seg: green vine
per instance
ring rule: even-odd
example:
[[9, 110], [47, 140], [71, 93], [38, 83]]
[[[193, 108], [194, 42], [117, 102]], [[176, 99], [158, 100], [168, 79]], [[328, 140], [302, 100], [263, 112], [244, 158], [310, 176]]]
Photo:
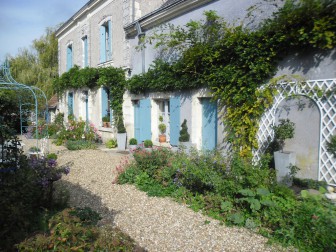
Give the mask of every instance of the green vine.
[[109, 67], [105, 68], [92, 68], [88, 67], [81, 69], [76, 65], [67, 72], [63, 73], [60, 77], [56, 78], [53, 84], [53, 87], [56, 92], [60, 94], [64, 93], [67, 89], [76, 89], [87, 88], [91, 89], [96, 88], [103, 86], [110, 90], [110, 106], [113, 112], [114, 118], [114, 122], [116, 126], [123, 124], [123, 113], [122, 109], [123, 99], [123, 95], [125, 91], [125, 82], [126, 84], [125, 74], [124, 70], [120, 68]]
[[[258, 147], [256, 136], [259, 125], [259, 121], [265, 110], [272, 105], [275, 92], [274, 85], [262, 86], [275, 76], [278, 64], [285, 56], [295, 53], [316, 50], [329, 50], [335, 48], [336, 42], [336, 2], [329, 0], [287, 0], [282, 7], [269, 18], [260, 23], [257, 29], [252, 30], [243, 26], [232, 26], [228, 24], [213, 11], [205, 12], [205, 19], [200, 21], [191, 21], [184, 27], [168, 24], [152, 34], [144, 37], [139, 49], [145, 48], [147, 44], [152, 43], [161, 51], [161, 58], [156, 60], [147, 73], [134, 76], [128, 81], [128, 89], [134, 93], [149, 91], [183, 90], [193, 88], [210, 87], [214, 100], [218, 100], [221, 108], [225, 108], [223, 119], [227, 134], [227, 140], [232, 143], [233, 149], [243, 156], [251, 156], [252, 150]], [[170, 55], [178, 55], [177, 59]]]

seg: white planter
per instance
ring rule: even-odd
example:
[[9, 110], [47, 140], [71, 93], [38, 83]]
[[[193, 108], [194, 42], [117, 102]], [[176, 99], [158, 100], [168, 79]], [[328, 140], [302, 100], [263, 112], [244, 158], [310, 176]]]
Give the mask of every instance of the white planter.
[[278, 152], [274, 152], [274, 156], [275, 166], [276, 172], [277, 182], [285, 184], [288, 186], [292, 186], [292, 179], [290, 176], [290, 167], [291, 165], [295, 165], [296, 161], [296, 153], [292, 152], [286, 152], [276, 151]]
[[152, 152], [153, 149], [151, 148], [145, 148], [144, 147], [145, 151], [150, 152]]
[[126, 135], [128, 134], [124, 133], [117, 133], [117, 138], [118, 150], [125, 150], [126, 148]]

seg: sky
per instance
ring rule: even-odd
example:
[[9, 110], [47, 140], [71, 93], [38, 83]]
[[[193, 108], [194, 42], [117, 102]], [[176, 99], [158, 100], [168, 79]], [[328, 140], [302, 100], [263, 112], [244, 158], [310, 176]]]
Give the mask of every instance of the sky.
[[0, 0], [0, 63], [4, 61], [7, 55], [16, 56], [20, 48], [30, 48], [34, 39], [38, 39], [44, 35], [47, 27], [55, 27], [59, 24], [65, 22], [90, 0]]

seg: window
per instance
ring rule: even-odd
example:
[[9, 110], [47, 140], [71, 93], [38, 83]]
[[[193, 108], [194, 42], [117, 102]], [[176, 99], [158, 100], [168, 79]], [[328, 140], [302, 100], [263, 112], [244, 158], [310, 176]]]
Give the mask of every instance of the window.
[[87, 67], [88, 65], [88, 40], [87, 36], [86, 36], [82, 38], [83, 50], [83, 54], [82, 52], [83, 58], [83, 67]]
[[112, 25], [110, 20], [101, 25], [100, 28], [100, 63], [106, 62], [107, 61], [112, 60]]
[[73, 67], [73, 57], [72, 50], [73, 52], [72, 44], [68, 46], [67, 49], [67, 60], [66, 69], [67, 71]]
[[110, 106], [110, 90], [108, 88], [104, 87], [102, 89], [102, 100], [101, 98], [102, 106], [102, 118], [106, 116], [110, 118], [110, 123], [112, 120], [112, 112]]
[[73, 109], [74, 105], [74, 101], [73, 92], [69, 92], [68, 95], [68, 115], [73, 115], [73, 111], [74, 113]]

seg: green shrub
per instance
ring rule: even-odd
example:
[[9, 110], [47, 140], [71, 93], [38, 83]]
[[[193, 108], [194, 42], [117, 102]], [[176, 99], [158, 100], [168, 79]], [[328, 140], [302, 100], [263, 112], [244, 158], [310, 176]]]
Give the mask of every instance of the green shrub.
[[147, 148], [152, 148], [153, 144], [154, 143], [150, 140], [148, 139], [144, 141], [144, 147]]
[[138, 141], [137, 143], [137, 139], [133, 138], [132, 137], [129, 141], [129, 144], [132, 145], [137, 145]]
[[66, 148], [67, 146], [68, 150], [74, 150], [91, 149], [95, 149], [97, 148], [97, 144], [93, 142], [84, 140], [68, 140], [66, 143]]
[[115, 139], [109, 139], [105, 144], [106, 147], [109, 148], [116, 148], [117, 146], [117, 140]]
[[188, 142], [190, 138], [190, 136], [188, 132], [187, 121], [185, 118], [183, 122], [181, 125], [181, 127], [179, 139], [180, 142]]
[[305, 179], [293, 178], [293, 184], [302, 188], [310, 189], [314, 189], [318, 190], [321, 186], [322, 187], [326, 188], [328, 184], [324, 181], [319, 181], [311, 179]]
[[88, 208], [81, 209], [79, 208], [72, 208], [70, 209], [66, 209], [52, 217], [49, 221], [49, 232], [46, 234], [38, 234], [31, 238], [24, 241], [17, 245], [18, 251], [143, 251], [130, 237], [123, 233], [119, 229], [113, 228], [99, 228], [95, 225], [100, 218], [97, 213]]
[[52, 159], [57, 160], [58, 157], [57, 154], [53, 153], [49, 153], [47, 156], [47, 159]]
[[335, 159], [336, 157], [336, 135], [332, 135], [334, 136], [331, 136], [330, 141], [327, 142], [327, 151], [331, 154], [332, 154]]

